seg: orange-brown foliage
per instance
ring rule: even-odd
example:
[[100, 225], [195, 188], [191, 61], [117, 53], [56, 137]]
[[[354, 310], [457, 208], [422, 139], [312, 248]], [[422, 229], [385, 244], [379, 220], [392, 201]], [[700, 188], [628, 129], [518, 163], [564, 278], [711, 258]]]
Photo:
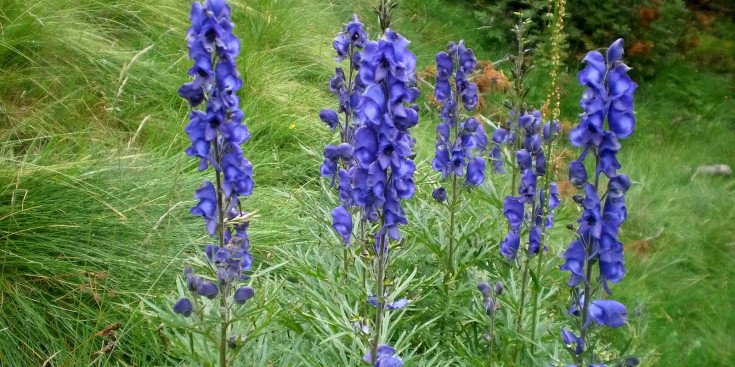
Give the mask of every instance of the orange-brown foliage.
[[652, 49], [654, 44], [650, 41], [642, 40], [636, 40], [633, 44], [628, 51], [630, 55], [644, 55], [649, 53]]

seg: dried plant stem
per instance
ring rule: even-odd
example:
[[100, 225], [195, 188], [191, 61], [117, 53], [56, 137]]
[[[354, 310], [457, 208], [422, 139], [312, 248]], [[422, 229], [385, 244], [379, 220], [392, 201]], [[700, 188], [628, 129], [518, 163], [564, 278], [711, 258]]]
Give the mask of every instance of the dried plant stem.
[[[531, 340], [536, 340], [536, 330], [538, 321], [540, 317], [538, 312], [539, 294], [541, 291], [540, 282], [543, 260], [545, 242], [547, 237], [546, 228], [546, 222], [549, 215], [549, 207], [551, 198], [550, 187], [552, 173], [550, 169], [550, 164], [553, 151], [554, 121], [559, 120], [560, 110], [560, 91], [557, 81], [558, 70], [560, 65], [561, 51], [561, 34], [563, 27], [563, 20], [565, 13], [565, 0], [556, 0], [554, 7], [556, 16], [551, 40], [552, 44], [552, 67], [550, 72], [551, 80], [551, 90], [550, 90], [547, 103], [553, 105], [552, 112], [550, 119], [549, 135], [546, 144], [545, 178], [544, 189], [544, 197], [542, 217], [541, 238], [535, 276], [539, 279], [539, 284], [533, 298], [533, 316], [531, 332]], [[535, 348], [535, 344], [531, 344], [531, 351], [533, 352]]]

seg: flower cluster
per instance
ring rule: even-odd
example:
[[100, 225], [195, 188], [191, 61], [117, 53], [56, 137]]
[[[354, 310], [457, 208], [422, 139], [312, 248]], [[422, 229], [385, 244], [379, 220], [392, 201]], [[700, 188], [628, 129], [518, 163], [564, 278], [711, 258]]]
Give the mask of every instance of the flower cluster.
[[[477, 84], [469, 82], [468, 78], [475, 69], [477, 64], [473, 50], [466, 48], [463, 40], [458, 43], [450, 42], [446, 52], [439, 52], [436, 56], [437, 70], [435, 92], [436, 100], [442, 103], [441, 117], [443, 122], [438, 125], [436, 131], [438, 136], [436, 146], [436, 154], [432, 164], [433, 169], [442, 173], [442, 180], [446, 180], [447, 176], [465, 177], [465, 186], [478, 186], [485, 180], [485, 162], [481, 154], [486, 149], [487, 139], [483, 127], [475, 117], [469, 117], [460, 123], [460, 103], [469, 112], [473, 111], [478, 102]], [[449, 80], [454, 77], [454, 91]]]
[[415, 86], [415, 73], [416, 58], [407, 48], [409, 41], [389, 29], [379, 41], [370, 41], [365, 44], [356, 84], [364, 86], [363, 94], [353, 94], [352, 98], [355, 116], [352, 157], [354, 164], [339, 171], [339, 197], [343, 205], [333, 210], [333, 225], [346, 244], [350, 243], [352, 219], [347, 208], [354, 206], [359, 207], [365, 220], [375, 222], [382, 218], [382, 227], [375, 237], [379, 241], [385, 234], [395, 240], [399, 240], [398, 225], [407, 223], [399, 200], [412, 197], [415, 190], [413, 179], [415, 166], [411, 158], [414, 141], [410, 136], [409, 129], [418, 123], [418, 106], [414, 104], [406, 107], [405, 103], [413, 103], [420, 93]]
[[[582, 335], [579, 339], [569, 331], [561, 331], [566, 343], [577, 345], [575, 352], [579, 355], [584, 349], [584, 339], [585, 331], [593, 320], [599, 325], [618, 327], [625, 323], [627, 312], [625, 306], [614, 300], [588, 300], [592, 293], [592, 266], [599, 263], [599, 279], [606, 293], [611, 294], [607, 282], [618, 283], [626, 272], [623, 259], [623, 244], [618, 241], [619, 228], [628, 216], [624, 196], [632, 184], [627, 176], [616, 172], [621, 167], [615, 156], [621, 147], [618, 140], [630, 136], [634, 130], [633, 95], [637, 85], [627, 76], [628, 67], [622, 62], [623, 40], [618, 38], [608, 49], [606, 57], [595, 51], [589, 52], [584, 60], [588, 64], [579, 74], [579, 82], [587, 88], [580, 103], [584, 110], [580, 117], [580, 124], [570, 132], [570, 139], [573, 145], [584, 148], [579, 158], [571, 163], [569, 169], [569, 182], [584, 190], [584, 195], [576, 198], [583, 208], [582, 216], [578, 221], [577, 239], [572, 242], [562, 256], [566, 261], [559, 269], [571, 272], [569, 287], [578, 287], [584, 282], [584, 291], [578, 290], [570, 313], [583, 316]], [[590, 182], [583, 162], [591, 151], [596, 160], [594, 183]], [[602, 172], [608, 179], [603, 205], [598, 193]], [[608, 122], [608, 131], [603, 126], [606, 118]]]
[[538, 110], [531, 113], [524, 113], [520, 115], [517, 129], [510, 132], [502, 128], [496, 129], [493, 136], [493, 141], [514, 141], [516, 132], [522, 129], [523, 137], [523, 147], [515, 153], [517, 163], [521, 173], [521, 178], [517, 196], [506, 196], [503, 207], [504, 213], [510, 224], [510, 230], [506, 238], [501, 244], [501, 254], [505, 256], [508, 261], [515, 259], [520, 245], [520, 237], [526, 215], [525, 206], [530, 207], [529, 222], [529, 254], [538, 253], [541, 247], [542, 225], [548, 228], [552, 228], [554, 219], [553, 210], [559, 206], [558, 188], [556, 182], [550, 182], [549, 187], [550, 194], [546, 222], [542, 224], [544, 214], [545, 196], [543, 185], [539, 189], [538, 178], [546, 175], [546, 160], [543, 149], [543, 143], [553, 138], [554, 133], [559, 131], [560, 125], [555, 121], [546, 123], [543, 129], [543, 140], [541, 136], [542, 130], [541, 114]]
[[484, 282], [479, 283], [477, 287], [483, 296], [483, 301], [485, 312], [489, 317], [495, 312], [496, 308], [497, 297], [502, 295], [504, 287], [502, 282], [499, 281], [495, 283], [494, 287], [491, 287], [488, 283]]
[[[200, 295], [213, 300], [218, 294], [225, 298], [232, 294], [232, 302], [242, 304], [254, 295], [253, 289], [243, 286], [232, 292], [236, 279], [247, 279], [243, 272], [249, 270], [252, 265], [248, 235], [248, 215], [240, 211], [240, 196], [249, 196], [253, 190], [252, 165], [244, 156], [240, 146], [251, 136], [243, 122], [244, 113], [239, 109], [239, 99], [236, 94], [243, 84], [236, 69], [235, 59], [240, 51], [240, 40], [232, 33], [234, 26], [230, 20], [230, 9], [225, 0], [208, 0], [203, 3], [193, 2], [189, 19], [193, 22], [187, 33], [187, 44], [190, 59], [194, 60], [194, 65], [189, 71], [189, 75], [195, 77], [194, 81], [183, 84], [179, 89], [179, 95], [187, 100], [193, 109], [206, 100], [206, 107], [204, 111], [192, 109], [186, 131], [191, 140], [191, 145], [186, 151], [187, 155], [200, 158], [199, 170], [205, 170], [211, 165], [216, 171], [217, 185], [207, 180], [195, 192], [195, 199], [200, 200], [191, 210], [192, 214], [203, 217], [209, 234], [219, 236], [219, 245], [208, 244], [204, 251], [216, 281], [206, 281], [201, 277], [195, 275], [193, 269], [188, 267], [184, 269], [187, 287], [195, 297]], [[175, 303], [174, 311], [189, 317], [193, 309], [190, 299], [182, 298]]]

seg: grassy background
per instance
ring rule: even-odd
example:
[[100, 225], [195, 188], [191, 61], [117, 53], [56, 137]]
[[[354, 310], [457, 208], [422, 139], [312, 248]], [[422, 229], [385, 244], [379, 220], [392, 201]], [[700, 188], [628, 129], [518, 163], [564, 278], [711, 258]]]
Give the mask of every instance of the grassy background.
[[[160, 320], [144, 315], [139, 296], [163, 304], [170, 297], [183, 261], [205, 241], [200, 221], [188, 214], [193, 190], [205, 176], [195, 171], [196, 161], [182, 153], [189, 141], [184, 132], [187, 106], [175, 93], [189, 69], [184, 40], [188, 8], [174, 0], [63, 0], [27, 2], [0, 0], [0, 189], [0, 362], [4, 366], [49, 365], [170, 365]], [[634, 334], [635, 345], [646, 365], [731, 366], [735, 347], [735, 299], [728, 284], [735, 274], [735, 181], [730, 177], [695, 175], [697, 165], [723, 162], [735, 168], [735, 67], [726, 61], [735, 57], [733, 24], [721, 21], [686, 58], [660, 67], [654, 79], [640, 83], [636, 94], [637, 132], [623, 143], [622, 168], [636, 184], [628, 196], [630, 217], [622, 229], [629, 275], [614, 289], [616, 297], [639, 314], [620, 335]], [[319, 197], [320, 148], [333, 138], [317, 117], [319, 110], [335, 105], [326, 84], [334, 69], [331, 39], [353, 12], [359, 14], [372, 38], [377, 24], [367, 2], [288, 0], [233, 1], [235, 32], [243, 43], [238, 65], [245, 83], [241, 96], [252, 138], [245, 146], [246, 155], [255, 165], [256, 194], [245, 205], [261, 215], [251, 228], [256, 262], [269, 265], [289, 259], [282, 298], [321, 283], [304, 283], [291, 272], [312, 273], [320, 280], [339, 263], [326, 248], [337, 253], [333, 234], [304, 231], [311, 211], [318, 211], [309, 198]], [[402, 0], [394, 19], [395, 28], [411, 40], [422, 71], [449, 40], [465, 39], [480, 59], [500, 60], [509, 46], [491, 42], [462, 5], [442, 0]], [[280, 358], [280, 365], [325, 365], [322, 359], [291, 354], [325, 347], [298, 333], [300, 321], [318, 319], [318, 313], [296, 312], [293, 306], [316, 306], [280, 299], [283, 315], [251, 355], [254, 366]], [[426, 164], [432, 157], [435, 117], [424, 107], [418, 129], [418, 198], [427, 198], [437, 178]], [[574, 83], [576, 68], [571, 68], [563, 107], [564, 118], [574, 122], [580, 90]], [[92, 336], [105, 326], [120, 322], [117, 348], [112, 354], [96, 354], [106, 343]], [[443, 347], [405, 352], [418, 365], [443, 365], [430, 358], [458, 351]], [[538, 103], [546, 95], [543, 70], [530, 77], [534, 84], [530, 99]], [[417, 240], [402, 261], [430, 263]], [[339, 365], [341, 347], [318, 353]], [[471, 364], [468, 358], [447, 359], [442, 363]], [[406, 233], [422, 233], [422, 225], [412, 223]], [[486, 240], [494, 253], [500, 233]], [[408, 212], [425, 213], [421, 199]], [[335, 332], [326, 326], [323, 335]], [[555, 257], [549, 267], [560, 264]]]

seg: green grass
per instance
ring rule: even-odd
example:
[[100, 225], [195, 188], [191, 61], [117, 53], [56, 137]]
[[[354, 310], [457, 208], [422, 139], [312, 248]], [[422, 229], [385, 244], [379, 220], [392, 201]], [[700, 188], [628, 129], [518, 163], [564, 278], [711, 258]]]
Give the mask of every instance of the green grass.
[[[187, 105], [175, 94], [189, 67], [184, 40], [188, 9], [177, 1], [47, 0], [31, 2], [0, 0], [0, 161], [0, 299], [0, 365], [169, 365], [181, 362], [174, 333], [139, 302], [141, 297], [167, 308], [174, 296], [181, 265], [206, 242], [201, 221], [188, 213], [193, 191], [205, 176], [195, 171], [196, 161], [184, 155]], [[636, 184], [629, 193], [629, 220], [623, 227], [623, 243], [649, 238], [646, 247], [626, 252], [628, 274], [621, 284], [613, 286], [615, 297], [642, 314], [631, 318], [630, 328], [606, 333], [620, 344], [633, 334], [633, 346], [646, 365], [727, 366], [734, 360], [735, 299], [728, 284], [735, 274], [735, 209], [735, 180], [694, 174], [698, 165], [722, 163], [735, 167], [735, 70], [717, 60], [733, 59], [732, 24], [723, 22], [687, 58], [659, 68], [655, 79], [640, 83], [636, 94], [637, 132], [623, 142], [622, 169]], [[367, 2], [288, 0], [233, 1], [235, 31], [244, 43], [238, 65], [246, 85], [240, 94], [252, 138], [243, 148], [255, 167], [256, 192], [244, 205], [259, 215], [250, 228], [255, 259], [263, 268], [289, 261], [284, 267], [257, 279], [256, 289], [275, 291], [257, 296], [256, 306], [276, 309], [275, 319], [243, 355], [254, 365], [353, 365], [364, 344], [357, 338], [344, 337], [352, 331], [347, 310], [358, 310], [361, 288], [334, 294], [345, 280], [335, 270], [342, 259], [336, 236], [328, 229], [326, 200], [317, 175], [322, 146], [334, 138], [317, 118], [319, 110], [336, 105], [326, 86], [334, 67], [331, 39], [353, 12], [358, 12], [372, 38], [376, 21]], [[438, 177], [427, 167], [432, 157], [435, 118], [423, 96], [421, 123], [413, 134], [418, 140], [417, 199], [408, 205], [407, 241], [395, 262], [395, 282], [400, 285], [416, 269], [407, 292], [414, 304], [390, 330], [408, 365], [482, 365], [483, 349], [474, 335], [443, 341], [429, 331], [456, 321], [479, 326], [473, 282], [515, 273], [496, 255], [504, 224], [497, 209], [500, 194], [487, 185], [473, 194], [477, 203], [467, 207], [465, 237], [465, 275], [450, 295], [434, 290], [441, 239], [445, 235], [442, 214], [428, 199]], [[404, 0], [394, 18], [395, 28], [410, 40], [422, 71], [449, 40], [464, 38], [480, 59], [501, 59], [508, 46], [495, 44], [471, 18], [465, 5], [443, 0]], [[118, 321], [121, 325], [114, 353], [96, 354], [107, 342], [93, 334]], [[563, 274], [553, 269], [562, 261], [550, 255], [546, 284], [564, 300]], [[551, 254], [559, 254], [567, 237], [562, 224], [574, 222], [576, 211], [562, 211]], [[569, 83], [563, 103], [564, 118], [573, 121], [581, 88]], [[537, 103], [545, 97], [543, 70], [528, 78], [536, 85], [529, 98]], [[552, 349], [557, 335], [544, 338]], [[496, 178], [500, 191], [505, 181]]]

